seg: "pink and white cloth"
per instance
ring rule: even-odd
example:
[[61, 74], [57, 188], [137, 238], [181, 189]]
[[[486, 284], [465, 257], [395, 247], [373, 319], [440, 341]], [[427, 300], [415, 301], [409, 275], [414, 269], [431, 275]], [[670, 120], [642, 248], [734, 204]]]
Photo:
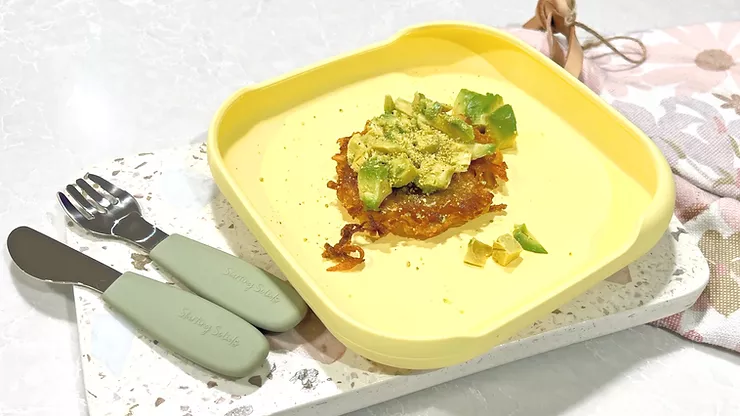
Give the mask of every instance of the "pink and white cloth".
[[[659, 147], [672, 167], [676, 184], [676, 203], [675, 214], [684, 226], [673, 238], [688, 240], [698, 245], [706, 258], [710, 269], [710, 283], [698, 300], [690, 309], [652, 323], [695, 341], [715, 345], [740, 352], [740, 60], [740, 22], [712, 23], [632, 34], [647, 46], [648, 60], [637, 68], [603, 47], [587, 51], [581, 80], [646, 133]], [[544, 53], [549, 54], [544, 33], [520, 29], [510, 29], [512, 33]], [[635, 46], [625, 42], [619, 48], [628, 52]]]

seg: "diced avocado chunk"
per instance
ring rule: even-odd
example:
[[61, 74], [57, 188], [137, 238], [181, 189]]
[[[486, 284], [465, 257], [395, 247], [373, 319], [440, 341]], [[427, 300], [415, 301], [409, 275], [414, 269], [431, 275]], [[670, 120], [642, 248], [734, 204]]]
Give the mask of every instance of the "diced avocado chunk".
[[417, 169], [407, 155], [401, 154], [389, 160], [388, 166], [389, 164], [389, 177], [391, 184], [391, 186], [395, 188], [404, 186], [410, 183], [418, 174]]
[[438, 162], [431, 159], [422, 163], [419, 169], [419, 176], [417, 176], [415, 183], [424, 193], [430, 193], [438, 190], [447, 188], [455, 171], [453, 166]]
[[450, 107], [444, 104], [433, 101], [427, 98], [421, 93], [416, 93], [413, 103], [400, 99], [395, 100], [395, 105], [398, 110], [412, 117], [416, 117], [419, 122], [429, 125], [453, 138], [458, 139], [464, 143], [474, 143], [474, 133], [473, 128], [462, 120], [448, 113]]
[[453, 113], [460, 115], [468, 116], [468, 107], [473, 101], [478, 99], [481, 94], [467, 89], [461, 89], [458, 94], [453, 105]]
[[429, 118], [433, 118], [442, 113], [450, 111], [451, 107], [449, 105], [437, 102], [427, 98], [423, 93], [416, 92], [412, 103], [412, 107], [414, 112], [422, 114]]
[[440, 147], [440, 142], [431, 137], [424, 135], [418, 135], [413, 141], [415, 147], [417, 151], [428, 153], [433, 153], [438, 151]]
[[384, 112], [387, 113], [391, 113], [394, 109], [395, 111], [395, 107], [393, 99], [390, 95], [386, 95], [385, 97], [384, 104]]
[[367, 153], [369, 149], [365, 143], [361, 134], [355, 133], [351, 138], [348, 144], [347, 153], [347, 158], [351, 165], [354, 170], [358, 170], [359, 168], [364, 162], [367, 157]]
[[414, 111], [410, 102], [401, 98], [397, 98], [394, 103], [394, 108], [399, 111], [411, 117], [414, 117]]
[[381, 152], [388, 153], [394, 153], [403, 151], [403, 147], [398, 143], [396, 143], [388, 139], [378, 139], [370, 143], [373, 150], [377, 150]]
[[484, 266], [487, 260], [491, 255], [492, 251], [492, 247], [480, 241], [475, 238], [471, 238], [468, 244], [467, 250], [466, 254], [464, 258], [464, 262], [473, 265], [480, 267]]
[[501, 107], [486, 117], [486, 128], [490, 135], [495, 139], [498, 149], [502, 150], [508, 148], [513, 147], [518, 132], [517, 131], [516, 119], [512, 107], [507, 104]]
[[366, 210], [370, 210], [374, 211], [378, 210], [382, 202], [392, 191], [389, 177], [390, 171], [388, 166], [377, 158], [369, 158], [361, 167], [358, 173], [358, 186], [360, 198]]
[[453, 108], [453, 113], [459, 115], [463, 115], [469, 118], [473, 124], [485, 124], [485, 116], [495, 111], [504, 104], [503, 99], [500, 95], [488, 93], [485, 95], [465, 89], [461, 89], [455, 101]]
[[476, 143], [471, 146], [471, 157], [473, 160], [490, 155], [496, 152], [497, 146], [493, 143], [482, 144], [484, 143]]
[[475, 139], [474, 131], [472, 126], [468, 124], [463, 120], [450, 115], [446, 113], [442, 113], [434, 120], [432, 126], [454, 138], [460, 139], [464, 143], [473, 143]]
[[472, 150], [474, 145], [454, 143], [447, 146], [445, 150], [446, 154], [443, 161], [450, 166], [451, 166], [454, 172], [463, 172], [467, 171], [472, 160]]
[[522, 247], [518, 241], [510, 234], [503, 234], [497, 238], [492, 247], [492, 257], [494, 261], [502, 266], [506, 266], [519, 257], [522, 250]]
[[532, 252], [545, 254], [549, 253], [545, 249], [535, 237], [530, 233], [525, 224], [518, 224], [514, 226], [513, 237], [517, 240], [524, 250]]

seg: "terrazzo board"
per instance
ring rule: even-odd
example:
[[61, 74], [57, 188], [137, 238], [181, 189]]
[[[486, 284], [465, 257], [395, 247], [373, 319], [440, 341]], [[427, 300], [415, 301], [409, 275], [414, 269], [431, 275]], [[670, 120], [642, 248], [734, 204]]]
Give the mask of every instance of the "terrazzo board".
[[[651, 251], [634, 263], [482, 356], [459, 365], [432, 371], [412, 371], [389, 368], [369, 361], [348, 350], [333, 337], [312, 313], [291, 332], [268, 336], [271, 348], [267, 361], [252, 375], [236, 381], [224, 379], [169, 353], [133, 328], [104, 305], [97, 292], [75, 286], [75, 300], [86, 395], [91, 416], [116, 415], [215, 415], [236, 416], [259, 415], [339, 415], [516, 360], [646, 323], [688, 308], [697, 299], [708, 280], [709, 273], [705, 258], [674, 217], [668, 231]], [[96, 173], [136, 196], [146, 218], [166, 232], [184, 234], [238, 256], [283, 278], [281, 273], [217, 189], [211, 178], [204, 143], [193, 144], [155, 153], [144, 153], [97, 164], [79, 174]], [[59, 207], [54, 214], [55, 222], [66, 222], [57, 237], [71, 246], [121, 271], [131, 270], [161, 281], [168, 281], [141, 251], [122, 241], [95, 237], [66, 220]]]

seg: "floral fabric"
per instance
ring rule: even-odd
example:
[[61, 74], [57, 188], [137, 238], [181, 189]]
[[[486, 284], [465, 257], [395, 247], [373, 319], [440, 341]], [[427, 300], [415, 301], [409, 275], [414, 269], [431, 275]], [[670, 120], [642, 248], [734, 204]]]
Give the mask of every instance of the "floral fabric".
[[[698, 245], [710, 266], [710, 282], [700, 298], [690, 309], [657, 321], [654, 325], [668, 329], [694, 341], [712, 344], [740, 352], [740, 200], [740, 53], [740, 22], [703, 24], [634, 34], [648, 49], [648, 60], [636, 68], [604, 47], [588, 51], [581, 80], [646, 133], [658, 146], [672, 167], [676, 184], [676, 216], [684, 225], [675, 238], [686, 239]], [[513, 33], [544, 53], [548, 53], [544, 34], [513, 29]], [[633, 55], [638, 50], [628, 43], [616, 46]]]

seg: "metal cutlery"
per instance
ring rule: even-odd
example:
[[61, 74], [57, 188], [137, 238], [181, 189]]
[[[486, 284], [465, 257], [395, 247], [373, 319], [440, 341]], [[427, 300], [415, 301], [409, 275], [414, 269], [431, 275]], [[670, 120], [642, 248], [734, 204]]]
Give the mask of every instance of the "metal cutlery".
[[59, 202], [69, 217], [80, 226], [95, 234], [114, 237], [127, 241], [148, 252], [154, 263], [172, 275], [193, 292], [231, 311], [259, 328], [275, 332], [284, 332], [298, 324], [306, 314], [307, 306], [295, 289], [286, 282], [239, 258], [179, 234], [169, 235], [144, 219], [135, 197], [97, 175], [88, 174], [83, 178], [77, 179], [74, 185], [68, 185], [65, 190], [77, 205], [76, 207], [62, 191], [57, 194]]
[[204, 299], [179, 288], [130, 272], [121, 273], [56, 240], [28, 227], [20, 227], [13, 230], [7, 238], [8, 251], [19, 268], [31, 276], [47, 282], [79, 285], [101, 292], [103, 300], [113, 309], [127, 318], [149, 336], [171, 351], [205, 368], [225, 376], [241, 378], [247, 376], [266, 359], [269, 349], [267, 340], [259, 330], [233, 313]]

